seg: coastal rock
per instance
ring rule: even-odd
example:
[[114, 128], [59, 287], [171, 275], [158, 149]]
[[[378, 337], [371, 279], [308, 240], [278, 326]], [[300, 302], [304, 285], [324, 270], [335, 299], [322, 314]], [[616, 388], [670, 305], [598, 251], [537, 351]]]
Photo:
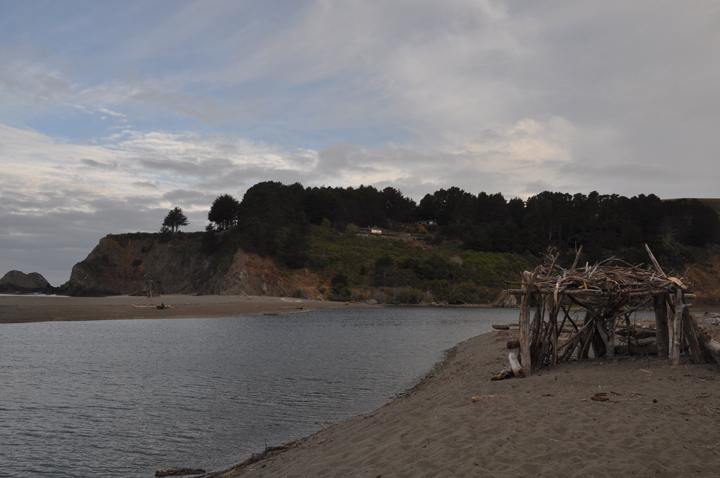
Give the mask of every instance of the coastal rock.
[[41, 274], [34, 272], [27, 274], [16, 270], [12, 270], [5, 274], [0, 280], [0, 292], [11, 293], [49, 293], [53, 292], [53, 288]]
[[496, 301], [493, 305], [495, 307], [517, 307], [518, 305], [517, 299], [515, 295], [511, 294], [507, 294], [503, 293]]
[[271, 257], [265, 257], [239, 249], [235, 254], [220, 260], [208, 256], [202, 249], [202, 233], [187, 233], [168, 235], [145, 233], [109, 235], [101, 239], [99, 243], [87, 257], [73, 267], [70, 280], [60, 288], [63, 293], [75, 296], [138, 295], [154, 297], [172, 294], [291, 296], [309, 298], [321, 297], [318, 287], [322, 284], [322, 279], [315, 273], [307, 269], [296, 270], [279, 267]]

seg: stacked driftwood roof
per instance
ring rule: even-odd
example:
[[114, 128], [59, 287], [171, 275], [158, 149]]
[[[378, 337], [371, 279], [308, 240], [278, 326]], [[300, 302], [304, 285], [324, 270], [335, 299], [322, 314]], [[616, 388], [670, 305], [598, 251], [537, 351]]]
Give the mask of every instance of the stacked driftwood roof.
[[577, 268], [577, 259], [570, 269], [564, 269], [556, 265], [558, 255], [548, 254], [551, 263], [539, 267], [536, 271], [531, 285], [527, 274], [522, 282], [510, 283], [522, 286], [522, 289], [509, 290], [508, 293], [525, 294], [530, 287], [530, 293], [551, 294], [556, 301], [561, 294], [568, 296], [571, 301], [589, 305], [596, 309], [606, 308], [619, 301], [628, 306], [634, 306], [645, 303], [655, 295], [671, 293], [679, 288], [686, 290], [685, 278], [668, 277], [653, 257], [654, 266], [632, 265], [615, 258], [610, 258], [594, 265]]

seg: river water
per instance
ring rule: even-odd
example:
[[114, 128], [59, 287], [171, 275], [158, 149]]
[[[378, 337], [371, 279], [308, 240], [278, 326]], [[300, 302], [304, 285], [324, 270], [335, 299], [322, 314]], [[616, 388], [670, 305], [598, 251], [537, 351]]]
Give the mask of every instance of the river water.
[[482, 308], [377, 308], [369, 309], [329, 309], [274, 316], [262, 315], [205, 319], [133, 320], [0, 324], [0, 476], [105, 477], [151, 477], [157, 469], [175, 466], [204, 468], [207, 472], [227, 467], [265, 448], [310, 435], [325, 425], [375, 409], [411, 387], [443, 359], [444, 351], [471, 337], [491, 330], [491, 324], [517, 321], [518, 310]]

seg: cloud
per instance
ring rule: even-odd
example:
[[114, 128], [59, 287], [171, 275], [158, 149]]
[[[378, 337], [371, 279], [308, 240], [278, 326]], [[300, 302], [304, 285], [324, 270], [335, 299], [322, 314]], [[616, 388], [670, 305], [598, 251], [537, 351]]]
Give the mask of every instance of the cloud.
[[[177, 3], [162, 5], [138, 1], [120, 15], [101, 3], [79, 16], [70, 9], [48, 4], [43, 15], [22, 3], [5, 6], [0, 21], [0, 220], [13, 226], [0, 236], [0, 261], [4, 264], [20, 250], [6, 253], [5, 244], [50, 248], [53, 237], [94, 238], [103, 233], [155, 229], [169, 206], [186, 208], [193, 228], [203, 229], [208, 206], [216, 195], [228, 192], [239, 198], [249, 186], [266, 179], [315, 185], [396, 187], [414, 198], [451, 186], [523, 197], [548, 189], [572, 192], [655, 193], [663, 197], [715, 196], [720, 167], [715, 157], [720, 143], [720, 12], [712, 2], [602, 2], [550, 0], [545, 2], [485, 0], [354, 2], [318, 1]], [[57, 227], [55, 236], [41, 226], [46, 223]]]
[[106, 164], [108, 163], [102, 163], [91, 159], [85, 158], [81, 158], [79, 161], [80, 163], [92, 168], [107, 170], [114, 170], [118, 168], [118, 164], [116, 163]]

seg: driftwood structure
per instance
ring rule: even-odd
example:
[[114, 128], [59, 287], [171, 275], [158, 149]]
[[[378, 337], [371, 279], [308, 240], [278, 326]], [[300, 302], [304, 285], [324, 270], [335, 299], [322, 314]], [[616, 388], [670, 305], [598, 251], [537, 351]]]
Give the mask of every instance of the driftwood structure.
[[[688, 293], [684, 279], [668, 276], [646, 246], [653, 265], [648, 267], [628, 265], [616, 259], [609, 259], [593, 266], [577, 267], [581, 247], [570, 270], [557, 266], [558, 254], [549, 251], [545, 265], [539, 266], [532, 272], [523, 272], [522, 282], [510, 283], [521, 287], [505, 291], [521, 298], [518, 344], [519, 352], [510, 352], [510, 367], [494, 378], [501, 379], [511, 375], [519, 377], [528, 376], [542, 366], [556, 364], [573, 359], [581, 360], [588, 357], [591, 349], [595, 357], [614, 356], [617, 351], [649, 351], [650, 344], [654, 342], [659, 356], [668, 358], [673, 365], [680, 365], [681, 353], [688, 352], [694, 363], [703, 363], [719, 354], [712, 349], [720, 344], [701, 332], [686, 300], [695, 296]], [[632, 313], [642, 308], [655, 310], [655, 329], [632, 326], [630, 319]], [[571, 319], [571, 308], [585, 317], [583, 321]]]

